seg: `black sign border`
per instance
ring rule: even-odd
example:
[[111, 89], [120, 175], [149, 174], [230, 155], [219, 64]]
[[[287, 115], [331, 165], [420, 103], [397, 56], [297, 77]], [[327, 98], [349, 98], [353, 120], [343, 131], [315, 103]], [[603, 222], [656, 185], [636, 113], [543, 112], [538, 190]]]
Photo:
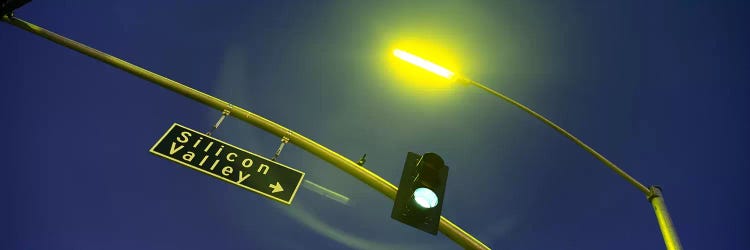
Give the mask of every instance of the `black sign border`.
[[[291, 205], [292, 202], [304, 178], [305, 173], [301, 171], [259, 155], [248, 151], [234, 145], [218, 139], [214, 137], [209, 136], [204, 133], [196, 131], [187, 127], [177, 123], [173, 123], [172, 125], [152, 147], [149, 151], [151, 153], [193, 169], [214, 177], [226, 182], [254, 192], [287, 205]], [[293, 192], [288, 201], [276, 197], [255, 189], [242, 185], [236, 183], [218, 175], [198, 167], [192, 166], [188, 164], [156, 151], [154, 149], [156, 148], [175, 126], [179, 126], [194, 133], [199, 134], [220, 142], [257, 157], [264, 159], [302, 174]]]

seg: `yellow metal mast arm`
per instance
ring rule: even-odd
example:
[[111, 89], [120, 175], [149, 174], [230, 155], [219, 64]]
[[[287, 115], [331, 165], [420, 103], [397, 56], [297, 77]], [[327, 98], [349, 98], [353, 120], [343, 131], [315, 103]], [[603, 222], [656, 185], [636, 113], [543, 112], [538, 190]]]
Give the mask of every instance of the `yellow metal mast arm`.
[[[395, 198], [397, 187], [369, 170], [358, 165], [349, 159], [325, 147], [306, 137], [261, 116], [253, 113], [222, 100], [145, 69], [132, 64], [118, 58], [82, 44], [15, 17], [2, 16], [2, 20], [20, 28], [98, 60], [137, 76], [151, 82], [220, 111], [231, 110], [230, 115], [280, 137], [285, 136], [289, 138], [291, 143], [326, 161], [358, 179], [391, 199]], [[462, 247], [468, 249], [490, 249], [486, 245], [444, 217], [440, 218], [439, 231]]]

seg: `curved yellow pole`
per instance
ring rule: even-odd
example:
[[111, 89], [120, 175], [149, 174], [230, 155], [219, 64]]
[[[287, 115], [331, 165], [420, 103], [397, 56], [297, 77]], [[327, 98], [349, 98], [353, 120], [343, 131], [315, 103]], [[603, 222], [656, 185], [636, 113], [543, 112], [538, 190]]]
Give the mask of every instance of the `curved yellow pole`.
[[473, 85], [513, 105], [536, 118], [566, 137], [606, 165], [608, 167], [646, 195], [649, 201], [653, 206], [668, 250], [681, 250], [682, 248], [673, 226], [662, 197], [660, 189], [657, 187], [648, 188], [639, 182], [595, 150], [569, 132], [545, 117], [513, 99], [502, 94], [480, 83], [458, 75], [438, 65], [397, 48], [393, 53], [395, 56], [422, 68], [458, 83], [470, 85]]
[[635, 187], [645, 194], [647, 196], [651, 195], [651, 191], [646, 187], [606, 158], [572, 134], [545, 117], [522, 104], [478, 82], [465, 78], [460, 78], [460, 77], [455, 80], [465, 84], [471, 84], [496, 96], [528, 113], [541, 121], [560, 133], [594, 156], [612, 170], [625, 179]]
[[654, 209], [667, 250], [683, 250], [671, 220], [661, 193], [661, 189], [654, 186], [648, 188], [614, 164], [605, 157], [579, 139], [564, 129], [545, 117], [513, 99], [502, 94], [478, 82], [463, 77], [455, 76], [454, 80], [460, 83], [473, 85], [515, 106], [533, 116], [569, 139], [599, 160], [616, 173], [646, 195]]
[[[90, 47], [14, 17], [3, 16], [2, 20], [44, 38], [120, 69], [211, 107], [219, 111], [229, 110], [231, 115], [252, 125], [260, 128], [279, 137], [285, 136], [289, 138], [291, 143], [328, 162], [358, 179], [391, 199], [395, 198], [397, 187], [369, 170], [358, 165], [349, 159], [319, 144], [314, 141], [261, 116], [251, 112], [167, 78]], [[486, 245], [444, 217], [440, 218], [439, 231], [462, 247], [468, 249], [490, 249]]]

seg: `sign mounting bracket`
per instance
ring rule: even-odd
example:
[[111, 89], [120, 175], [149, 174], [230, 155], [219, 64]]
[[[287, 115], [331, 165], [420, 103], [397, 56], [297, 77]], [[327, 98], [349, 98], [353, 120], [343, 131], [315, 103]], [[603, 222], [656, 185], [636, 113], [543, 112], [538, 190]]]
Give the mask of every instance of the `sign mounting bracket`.
[[[206, 135], [211, 136], [211, 135], [221, 124], [225, 118], [225, 117], [229, 115], [231, 111], [226, 109], [222, 111], [222, 114], [218, 121], [215, 123], [209, 131], [205, 133]], [[231, 106], [228, 108], [231, 109]]]
[[280, 155], [283, 149], [285, 144], [287, 144], [290, 140], [291, 135], [291, 131], [287, 131], [287, 136], [283, 136], [281, 140], [281, 143], [278, 148], [274, 156], [270, 159], [275, 162]]

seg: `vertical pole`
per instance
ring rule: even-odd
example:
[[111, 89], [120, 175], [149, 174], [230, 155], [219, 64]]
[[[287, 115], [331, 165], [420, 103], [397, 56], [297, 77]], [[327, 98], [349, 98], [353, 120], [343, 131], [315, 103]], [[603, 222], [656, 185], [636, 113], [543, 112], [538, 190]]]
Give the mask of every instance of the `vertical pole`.
[[654, 209], [663, 237], [667, 250], [683, 250], [681, 245], [678, 237], [669, 214], [661, 192], [661, 188], [658, 186], [650, 186], [651, 194], [648, 198]]

